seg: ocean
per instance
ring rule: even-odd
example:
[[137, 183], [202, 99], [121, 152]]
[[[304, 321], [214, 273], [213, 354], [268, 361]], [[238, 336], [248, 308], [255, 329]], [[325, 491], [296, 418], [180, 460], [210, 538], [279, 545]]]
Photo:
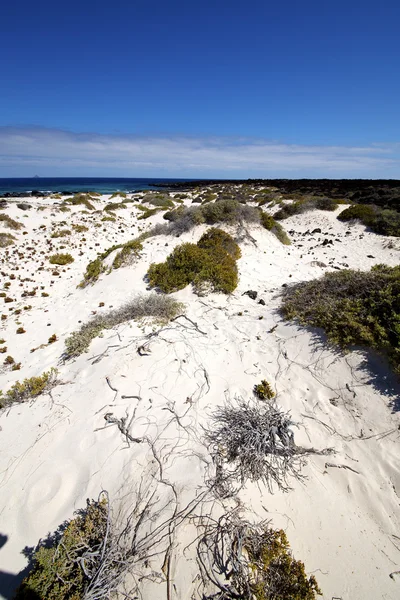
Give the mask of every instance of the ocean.
[[97, 177], [77, 178], [56, 178], [34, 177], [32, 178], [0, 178], [0, 196], [6, 193], [21, 193], [34, 191], [59, 193], [64, 192], [70, 193], [94, 191], [103, 194], [109, 194], [117, 191], [132, 192], [147, 189], [154, 189], [156, 184], [161, 184], [165, 183], [166, 186], [171, 183], [189, 181], [194, 180], [182, 179], [140, 178], [101, 178]]

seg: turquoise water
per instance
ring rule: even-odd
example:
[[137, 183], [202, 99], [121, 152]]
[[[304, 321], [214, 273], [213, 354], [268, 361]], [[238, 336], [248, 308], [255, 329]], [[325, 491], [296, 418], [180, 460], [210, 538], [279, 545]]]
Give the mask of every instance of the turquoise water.
[[33, 178], [0, 178], [0, 195], [9, 192], [15, 192], [19, 193], [28, 192], [35, 190], [43, 192], [68, 192], [66, 193], [95, 191], [103, 194], [112, 193], [118, 191], [130, 192], [147, 189], [153, 189], [155, 185], [165, 183], [166, 186], [171, 183], [182, 181], [190, 181], [183, 179], [135, 178], [49, 178], [35, 177]]

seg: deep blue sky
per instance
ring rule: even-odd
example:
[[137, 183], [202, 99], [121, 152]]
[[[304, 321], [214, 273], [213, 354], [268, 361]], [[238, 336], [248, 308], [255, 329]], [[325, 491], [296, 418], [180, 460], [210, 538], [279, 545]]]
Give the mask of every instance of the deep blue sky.
[[[59, 132], [103, 134], [103, 143], [111, 136], [129, 135], [149, 139], [187, 137], [204, 140], [224, 138], [239, 143], [239, 138], [301, 146], [370, 147], [375, 144], [395, 144], [397, 158], [400, 139], [400, 3], [396, 0], [302, 0], [283, 0], [279, 2], [223, 0], [149, 0], [79, 1], [15, 0], [2, 4], [0, 11], [1, 33], [0, 78], [0, 126], [47, 128]], [[18, 164], [15, 156], [10, 163], [6, 139], [0, 165], [1, 176], [30, 174], [37, 165]], [[46, 174], [76, 174], [58, 171], [62, 167], [43, 161]], [[140, 175], [136, 165], [134, 173], [116, 171], [115, 175]], [[21, 141], [20, 156], [28, 157]]]

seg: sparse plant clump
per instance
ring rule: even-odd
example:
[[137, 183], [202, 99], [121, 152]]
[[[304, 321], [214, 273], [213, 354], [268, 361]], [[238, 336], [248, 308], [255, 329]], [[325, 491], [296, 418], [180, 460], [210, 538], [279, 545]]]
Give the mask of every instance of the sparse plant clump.
[[33, 560], [34, 564], [33, 568], [17, 590], [14, 600], [26, 600], [33, 597], [49, 600], [80, 600], [85, 597], [85, 593], [97, 572], [107, 548], [109, 514], [108, 500], [104, 497], [98, 501], [88, 501], [85, 511], [80, 511], [76, 517], [70, 521], [63, 531], [59, 531], [51, 538], [39, 544], [34, 553]]
[[59, 230], [53, 233], [52, 232], [51, 238], [58, 238], [65, 237], [71, 235], [71, 231], [66, 229], [62, 230]]
[[65, 254], [61, 253], [58, 253], [51, 256], [50, 256], [49, 260], [50, 264], [65, 265], [72, 263], [74, 260], [70, 253]]
[[325, 274], [322, 278], [290, 287], [284, 292], [282, 312], [286, 319], [298, 319], [301, 324], [323, 328], [330, 341], [344, 348], [355, 345], [370, 347], [387, 354], [396, 372], [400, 374], [400, 267], [390, 267], [383, 265], [377, 265], [368, 272], [348, 270]]
[[149, 218], [153, 216], [162, 210], [161, 208], [155, 208], [151, 209], [146, 206], [140, 205], [136, 206], [142, 213], [142, 214], [138, 216], [138, 220], [143, 220]]
[[344, 222], [355, 220], [361, 221], [363, 224], [374, 232], [381, 235], [400, 237], [400, 213], [395, 210], [385, 209], [376, 206], [370, 205], [357, 204], [349, 207], [340, 213], [337, 218], [341, 221], [346, 221]]
[[125, 322], [146, 317], [153, 317], [158, 320], [163, 321], [167, 321], [175, 317], [183, 309], [182, 304], [171, 298], [155, 294], [151, 294], [146, 296], [138, 296], [120, 308], [101, 315], [96, 315], [92, 320], [85, 324], [77, 331], [73, 333], [66, 339], [65, 346], [65, 358], [74, 358], [87, 351], [92, 340], [100, 334], [103, 330], [111, 328]]
[[108, 212], [112, 212], [113, 211], [127, 208], [127, 206], [125, 203], [121, 202], [119, 203], [111, 203], [107, 204], [104, 208], [104, 211]]
[[[16, 403], [22, 403], [26, 401], [31, 400], [45, 393], [49, 393], [58, 383], [57, 376], [58, 372], [56, 368], [52, 368], [48, 371], [43, 373], [41, 376], [28, 378], [21, 382], [17, 382], [7, 391], [5, 395], [0, 398], [0, 408]], [[12, 364], [15, 362], [12, 358], [12, 362], [8, 360], [8, 364]]]
[[149, 282], [152, 287], [156, 287], [166, 293], [170, 293], [182, 289], [191, 283], [200, 294], [209, 284], [214, 292], [230, 293], [237, 287], [238, 275], [236, 261], [240, 256], [240, 249], [231, 236], [219, 229], [211, 229], [202, 236], [197, 244], [186, 243], [179, 246], [168, 256], [165, 263], [151, 264], [148, 272]]
[[4, 248], [11, 245], [15, 243], [16, 239], [12, 234], [0, 232], [0, 248]]
[[[126, 199], [127, 198], [127, 194], [125, 192], [121, 192], [117, 191], [119, 192], [115, 192], [110, 196], [110, 200], [114, 198], [121, 197]], [[99, 193], [98, 195], [100, 195]]]
[[338, 203], [335, 199], [320, 197], [305, 197], [295, 202], [289, 203], [285, 203], [280, 210], [276, 212], [274, 216], [276, 220], [283, 220], [291, 216], [304, 213], [316, 209], [328, 211], [333, 211], [338, 207]]
[[256, 384], [253, 389], [254, 393], [258, 398], [263, 400], [268, 399], [268, 400], [273, 399], [276, 395], [271, 386], [267, 380], [262, 380], [260, 384]]
[[101, 219], [102, 222], [116, 222], [116, 221], [115, 217], [107, 216], [103, 217]]
[[14, 230], [20, 230], [23, 226], [22, 224], [16, 221], [7, 215], [2, 213], [0, 215], [0, 225], [7, 227]]
[[72, 227], [75, 232], [80, 233], [86, 232], [89, 230], [87, 226], [80, 224], [73, 224]]

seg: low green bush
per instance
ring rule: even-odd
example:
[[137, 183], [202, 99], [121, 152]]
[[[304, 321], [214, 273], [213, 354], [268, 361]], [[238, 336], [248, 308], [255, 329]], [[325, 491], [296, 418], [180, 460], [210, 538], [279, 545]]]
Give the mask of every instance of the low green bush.
[[268, 399], [273, 399], [276, 395], [271, 386], [267, 380], [262, 380], [260, 384], [256, 384], [253, 389], [254, 393], [258, 398], [263, 400]]
[[282, 312], [286, 319], [298, 319], [301, 324], [323, 328], [330, 341], [344, 348], [355, 345], [359, 345], [373, 348], [387, 355], [393, 366], [396, 373], [400, 374], [400, 267], [390, 267], [383, 265], [377, 265], [367, 272], [348, 270], [325, 274], [323, 278], [295, 285], [287, 288], [283, 295]]
[[[45, 540], [41, 541], [36, 548], [33, 555], [33, 568], [16, 591], [15, 600], [31, 600], [35, 599], [58, 600], [82, 600], [93, 576], [95, 575], [100, 565], [102, 554], [101, 550], [106, 541], [108, 522], [108, 502], [105, 497], [98, 501], [87, 501], [86, 509], [79, 512], [75, 518], [69, 521], [67, 525]], [[104, 554], [108, 548], [104, 547]]]
[[307, 577], [304, 564], [292, 556], [286, 534], [283, 530], [267, 529], [260, 539], [254, 537], [246, 540], [244, 546], [248, 553], [253, 577], [250, 586], [254, 600], [314, 600], [322, 593], [314, 576]]
[[51, 264], [62, 265], [66, 265], [71, 263], [75, 261], [74, 260], [70, 253], [65, 253], [67, 254], [59, 253], [58, 253], [51, 256], [50, 255], [49, 261]]
[[279, 222], [275, 221], [274, 217], [266, 212], [260, 211], [260, 217], [262, 226], [266, 229], [274, 234], [282, 244], [290, 246], [291, 242], [286, 232]]
[[110, 200], [117, 197], [127, 198], [127, 194], [124, 192], [115, 192], [110, 196]]
[[[43, 373], [41, 376], [28, 378], [21, 382], [17, 382], [7, 391], [5, 395], [1, 394], [0, 397], [0, 407], [2, 408], [12, 404], [25, 402], [34, 399], [43, 394], [50, 392], [53, 387], [58, 384], [57, 376], [58, 372], [56, 368], [52, 368], [48, 371]], [[12, 364], [14, 360], [8, 362]]]
[[236, 261], [240, 256], [240, 249], [231, 237], [220, 229], [211, 229], [202, 236], [197, 244], [186, 243], [177, 246], [164, 263], [153, 264], [149, 266], [148, 275], [150, 286], [155, 287], [166, 293], [177, 291], [192, 283], [197, 291], [202, 294], [209, 284], [214, 292], [231, 293], [238, 285], [238, 274]]
[[394, 210], [385, 209], [372, 205], [356, 204], [347, 208], [338, 215], [338, 219], [345, 222], [355, 220], [361, 221], [364, 225], [374, 232], [381, 235], [400, 237], [400, 213]]

